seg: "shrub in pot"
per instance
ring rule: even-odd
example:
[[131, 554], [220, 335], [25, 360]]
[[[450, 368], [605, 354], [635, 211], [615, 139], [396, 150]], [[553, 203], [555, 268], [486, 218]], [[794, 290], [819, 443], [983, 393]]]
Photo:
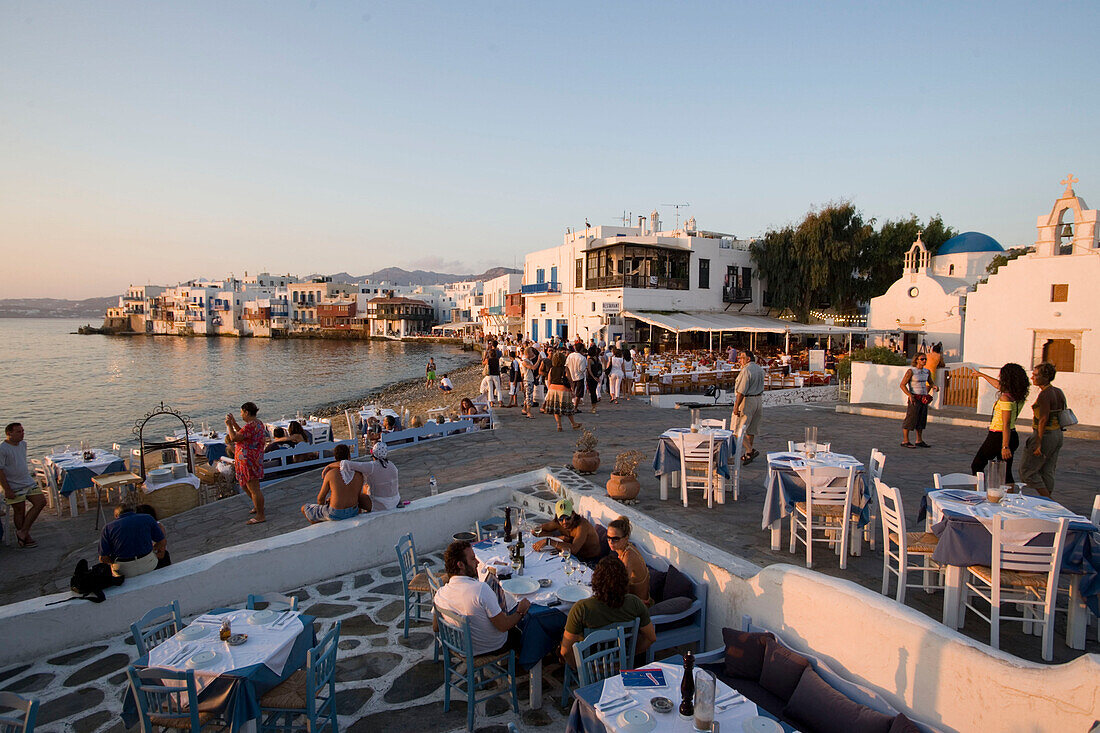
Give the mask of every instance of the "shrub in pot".
[[638, 451], [627, 451], [618, 455], [615, 462], [615, 466], [607, 483], [607, 492], [609, 497], [621, 501], [631, 501], [635, 499], [640, 491], [640, 484], [637, 479], [637, 465], [646, 456]]
[[599, 442], [593, 432], [585, 429], [576, 443], [576, 448], [572, 460], [572, 466], [580, 474], [592, 474], [598, 470], [600, 463], [599, 453], [594, 449]]

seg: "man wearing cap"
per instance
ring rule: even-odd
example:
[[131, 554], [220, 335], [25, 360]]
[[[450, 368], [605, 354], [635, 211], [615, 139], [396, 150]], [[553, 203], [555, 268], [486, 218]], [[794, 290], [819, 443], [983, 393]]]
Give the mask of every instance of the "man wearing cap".
[[542, 551], [547, 549], [568, 547], [574, 557], [583, 561], [599, 559], [600, 553], [600, 545], [599, 536], [594, 527], [588, 520], [575, 513], [572, 501], [562, 498], [555, 506], [555, 520], [541, 525], [537, 531], [538, 536], [556, 532], [561, 532], [562, 537], [550, 537], [537, 541], [533, 547], [536, 551]]

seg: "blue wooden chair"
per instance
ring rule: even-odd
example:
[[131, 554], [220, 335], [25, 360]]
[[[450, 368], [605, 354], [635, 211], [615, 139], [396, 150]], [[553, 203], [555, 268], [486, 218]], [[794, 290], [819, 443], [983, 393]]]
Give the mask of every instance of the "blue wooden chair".
[[[467, 730], [473, 731], [477, 704], [496, 697], [510, 695], [514, 712], [519, 713], [515, 665], [517, 660], [513, 651], [475, 656], [468, 618], [437, 607], [440, 640], [444, 653], [444, 671], [445, 675], [444, 712], [448, 712], [450, 708], [451, 690], [455, 689], [466, 696], [467, 706]], [[505, 678], [509, 683], [506, 688], [492, 689], [497, 681]], [[485, 694], [479, 697], [478, 692], [483, 690]]]
[[267, 593], [265, 594], [249, 594], [246, 606], [246, 610], [256, 610], [258, 604], [266, 604], [265, 608], [294, 611], [298, 611], [298, 598], [293, 596], [275, 593]]
[[[623, 632], [623, 640], [624, 657], [620, 664], [620, 668], [628, 668], [634, 659], [640, 620], [636, 618], [631, 622], [624, 622], [607, 626], [591, 631], [580, 644], [584, 645], [598, 633], [609, 632], [613, 635], [619, 631]], [[568, 665], [565, 665], [561, 704], [563, 709], [569, 705], [572, 690], [584, 685], [579, 683], [578, 672]], [[597, 650], [614, 646], [618, 643], [614, 638], [608, 637]], [[581, 668], [578, 663], [577, 671]]]
[[475, 531], [479, 541], [491, 538], [494, 532], [502, 532], [504, 528], [505, 520], [504, 516], [500, 516], [478, 521], [475, 524]]
[[[406, 533], [399, 541], [395, 548], [398, 557], [404, 593], [404, 638], [408, 638], [410, 621], [414, 613], [417, 621], [423, 621], [422, 611], [432, 609], [430, 597], [431, 591], [425, 571], [416, 571], [419, 564], [412, 535]], [[423, 599], [426, 594], [429, 599]]]
[[620, 626], [592, 632], [582, 641], [574, 645], [573, 650], [576, 661], [578, 684], [582, 687], [617, 675], [622, 669], [627, 668], [627, 645], [624, 628]]
[[[213, 713], [199, 710], [197, 687], [193, 670], [181, 671], [159, 668], [138, 669], [131, 665], [126, 670], [138, 709], [140, 730], [144, 733], [153, 733], [157, 729], [189, 730], [193, 733], [199, 733], [208, 725], [227, 725], [227, 721], [218, 720]], [[170, 686], [163, 683], [167, 681], [175, 682]]]
[[130, 627], [139, 656], [143, 656], [160, 644], [180, 631], [183, 627], [179, 603], [178, 599], [167, 606], [159, 607], [152, 609]]
[[261, 709], [259, 731], [263, 733], [291, 733], [295, 731], [307, 731], [313, 733], [329, 730], [333, 733], [338, 733], [335, 680], [335, 667], [341, 625], [338, 621], [315, 647], [309, 650], [305, 668], [295, 672], [284, 681], [263, 695], [260, 702]]
[[10, 708], [11, 712], [0, 715], [0, 733], [33, 733], [39, 702], [33, 699], [24, 697], [12, 692], [0, 692], [0, 708]]

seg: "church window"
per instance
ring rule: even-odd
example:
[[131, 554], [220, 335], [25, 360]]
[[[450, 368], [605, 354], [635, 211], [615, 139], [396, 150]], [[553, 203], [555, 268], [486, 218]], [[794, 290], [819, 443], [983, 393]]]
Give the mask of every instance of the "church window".
[[955, 266], [956, 265], [953, 264], [949, 265], [949, 269], [948, 274], [950, 275], [954, 275]]

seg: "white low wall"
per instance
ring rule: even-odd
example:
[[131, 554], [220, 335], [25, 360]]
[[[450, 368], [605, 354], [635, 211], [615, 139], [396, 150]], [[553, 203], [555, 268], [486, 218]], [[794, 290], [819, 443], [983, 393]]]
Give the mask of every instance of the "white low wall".
[[[835, 402], [838, 398], [838, 385], [805, 387], [764, 391], [762, 398], [762, 407], [769, 407], [820, 402]], [[663, 408], [676, 408], [678, 402], [691, 402], [710, 403], [725, 406], [732, 406], [735, 399], [735, 392], [724, 390], [716, 403], [713, 398], [702, 395], [676, 394], [650, 395], [651, 406]]]
[[722, 627], [738, 628], [741, 616], [748, 613], [759, 625], [776, 630], [797, 650], [815, 654], [851, 681], [875, 689], [906, 715], [932, 728], [947, 731], [1087, 731], [1100, 714], [1100, 657], [1088, 654], [1061, 666], [1031, 663], [982, 644], [948, 628], [929, 617], [859, 585], [784, 563], [763, 568], [679, 533], [644, 514], [592, 491], [567, 490], [580, 510], [606, 523], [620, 514], [627, 516], [633, 525], [632, 539], [654, 554], [665, 557], [683, 571], [708, 583], [707, 649], [722, 646]]
[[476, 521], [497, 515], [514, 487], [542, 480], [545, 471], [539, 471], [448, 491], [437, 496], [420, 499], [401, 509], [363, 515], [356, 519], [306, 526], [293, 532], [218, 550], [127, 581], [121, 586], [107, 591], [108, 599], [99, 604], [81, 600], [50, 606], [44, 604], [69, 597], [67, 593], [33, 599], [0, 607], [0, 669], [28, 658], [43, 655], [129, 631], [129, 625], [152, 608], [179, 600], [183, 614], [197, 614], [213, 608], [241, 604], [249, 592], [286, 591], [351, 572], [396, 562], [394, 547], [402, 535], [412, 532], [419, 553], [443, 549], [455, 531], [471, 528]]
[[[872, 403], [907, 406], [907, 398], [900, 388], [900, 383], [910, 366], [898, 366], [874, 364], [869, 362], [852, 362], [850, 403]], [[943, 370], [937, 370], [936, 380], [939, 390], [934, 393], [934, 399], [930, 406], [938, 409], [941, 405], [941, 400], [944, 377]]]

